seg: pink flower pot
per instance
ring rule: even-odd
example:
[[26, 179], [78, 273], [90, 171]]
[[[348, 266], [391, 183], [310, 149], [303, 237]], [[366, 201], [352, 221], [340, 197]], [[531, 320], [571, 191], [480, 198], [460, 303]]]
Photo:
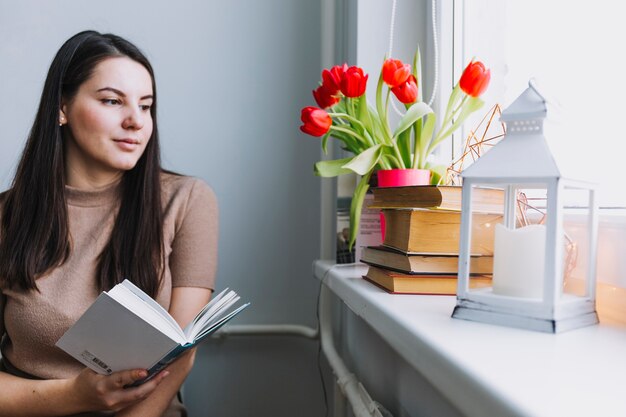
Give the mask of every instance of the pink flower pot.
[[426, 169], [392, 169], [388, 170], [377, 170], [378, 186], [381, 187], [397, 187], [402, 186], [425, 185], [429, 185], [431, 172]]
[[[430, 185], [430, 178], [431, 174], [430, 170], [422, 169], [392, 169], [388, 170], [377, 170], [378, 187], [396, 187], [405, 186], [426, 185]], [[380, 214], [381, 231], [382, 241], [384, 241], [385, 233], [385, 220], [382, 210]]]

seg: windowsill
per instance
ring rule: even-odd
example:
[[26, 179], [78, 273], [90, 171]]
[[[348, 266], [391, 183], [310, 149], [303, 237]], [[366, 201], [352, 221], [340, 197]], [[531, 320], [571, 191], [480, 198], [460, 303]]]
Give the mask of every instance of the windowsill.
[[524, 416], [551, 417], [555, 416], [626, 415], [626, 403], [623, 399], [623, 377], [626, 373], [626, 325], [601, 317], [601, 324], [554, 335], [452, 319], [451, 315], [456, 297], [445, 296], [391, 295], [361, 279], [367, 268], [362, 264], [336, 265], [327, 261], [317, 261], [314, 265], [314, 275], [325, 283], [353, 312], [367, 323], [401, 356], [419, 372], [453, 404], [467, 416]]

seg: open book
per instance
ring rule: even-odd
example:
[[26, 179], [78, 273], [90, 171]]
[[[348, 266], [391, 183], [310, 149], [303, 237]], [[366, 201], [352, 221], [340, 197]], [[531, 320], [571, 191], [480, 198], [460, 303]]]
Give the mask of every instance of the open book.
[[183, 330], [164, 308], [128, 280], [125, 280], [107, 292], [103, 292], [78, 320], [57, 342], [57, 346], [88, 367], [101, 374], [109, 374], [116, 371], [132, 369], [148, 369], [148, 376], [132, 385], [140, 385], [151, 378], [185, 351], [193, 347], [249, 306], [250, 302], [234, 308], [240, 298], [234, 291], [226, 289], [213, 298]]

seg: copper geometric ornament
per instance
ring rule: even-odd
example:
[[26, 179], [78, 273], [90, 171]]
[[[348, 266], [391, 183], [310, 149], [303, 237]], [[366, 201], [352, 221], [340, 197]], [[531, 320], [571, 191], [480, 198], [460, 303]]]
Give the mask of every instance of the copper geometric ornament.
[[496, 103], [485, 115], [478, 124], [475, 129], [471, 130], [465, 142], [462, 154], [447, 168], [445, 185], [462, 185], [462, 179], [460, 175], [465, 166], [477, 160], [483, 154], [503, 138], [506, 132], [505, 124], [497, 121], [501, 113], [501, 107]]
[[[547, 216], [545, 210], [547, 198], [543, 197], [534, 197], [530, 198], [523, 192], [518, 192], [517, 197], [517, 212], [518, 214], [517, 227], [524, 227], [533, 224], [545, 224]], [[578, 245], [565, 231], [564, 236], [564, 280], [563, 285], [565, 286], [571, 274], [576, 267], [578, 262]]]

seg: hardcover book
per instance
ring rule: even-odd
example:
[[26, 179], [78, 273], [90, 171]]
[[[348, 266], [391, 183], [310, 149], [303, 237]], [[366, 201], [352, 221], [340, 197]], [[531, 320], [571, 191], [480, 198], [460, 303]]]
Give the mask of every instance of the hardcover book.
[[132, 369], [148, 369], [148, 375], [144, 380], [134, 382], [133, 386], [139, 385], [150, 379], [184, 352], [192, 348], [248, 307], [250, 302], [234, 307], [240, 298], [234, 291], [226, 289], [212, 299], [183, 330], [170, 314], [158, 303], [129, 281], [125, 280], [108, 291], [101, 294], [79, 319], [58, 341], [56, 345], [89, 368], [100, 374], [110, 374], [117, 371]]
[[[407, 274], [457, 274], [458, 270], [458, 255], [437, 255], [409, 254], [384, 246], [370, 246], [363, 249], [360, 260], [367, 264], [393, 270]], [[489, 256], [472, 256], [470, 263], [470, 271], [474, 274], [491, 274], [493, 270], [493, 257]]]
[[[383, 209], [386, 226], [386, 231], [383, 244], [388, 247], [394, 248], [406, 253], [459, 255], [460, 227], [461, 212], [454, 211], [423, 209]], [[493, 255], [493, 248], [495, 224], [503, 222], [503, 214], [475, 213], [472, 219], [472, 245], [470, 250], [472, 255]]]
[[[457, 275], [413, 275], [396, 272], [370, 266], [367, 273], [363, 278], [391, 293], [398, 294], [419, 294], [442, 295], [456, 295], [457, 285]], [[492, 281], [491, 276], [480, 275], [471, 277], [469, 281], [470, 288], [482, 288], [492, 286]]]
[[[402, 208], [434, 208], [457, 211], [461, 210], [462, 186], [445, 186], [425, 185], [423, 186], [383, 187], [372, 187], [373, 200], [367, 207], [372, 208], [383, 209]], [[472, 211], [490, 213], [503, 213], [504, 197], [504, 190], [495, 188], [474, 188], [472, 198]]]

